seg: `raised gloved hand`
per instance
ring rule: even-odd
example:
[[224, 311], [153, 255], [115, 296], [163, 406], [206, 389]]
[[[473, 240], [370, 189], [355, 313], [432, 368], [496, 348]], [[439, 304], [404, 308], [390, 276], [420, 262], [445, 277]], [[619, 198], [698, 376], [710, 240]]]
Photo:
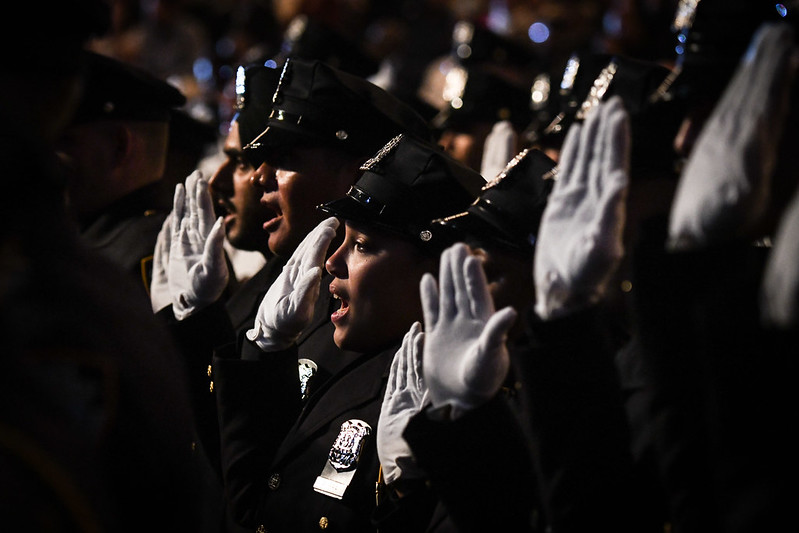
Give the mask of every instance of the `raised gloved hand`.
[[765, 24], [756, 32], [735, 73], [700, 134], [680, 178], [670, 214], [668, 247], [673, 250], [682, 250], [740, 237], [750, 237], [767, 207], [771, 179], [788, 107], [788, 96], [796, 61], [792, 28], [787, 24]]
[[450, 417], [456, 419], [465, 412], [490, 400], [498, 391], [507, 375], [510, 357], [504, 342], [518, 314], [511, 306], [495, 312], [480, 260], [470, 254], [465, 244], [457, 243], [443, 252], [440, 261], [440, 271], [438, 285], [432, 275], [426, 274], [421, 278], [420, 291], [424, 314], [425, 332], [423, 363], [424, 378], [434, 408], [451, 407]]
[[495, 123], [484, 144], [480, 173], [487, 181], [493, 179], [502, 171], [518, 152], [518, 136], [513, 127], [510, 121], [505, 120]]
[[608, 284], [623, 257], [623, 233], [625, 218], [625, 203], [629, 180], [628, 174], [630, 142], [629, 119], [620, 98], [616, 96], [600, 104], [589, 113], [584, 123], [572, 125], [565, 140], [558, 169], [558, 178], [549, 197], [540, 225], [533, 269], [536, 291], [535, 312], [543, 319], [554, 318], [598, 301], [605, 294]]
[[761, 284], [760, 299], [761, 321], [768, 326], [786, 328], [799, 326], [799, 189], [782, 215], [775, 237], [774, 243], [767, 261]]
[[225, 236], [222, 216], [215, 219], [211, 197], [207, 182], [199, 171], [195, 171], [186, 179], [185, 188], [182, 183], [177, 185], [174, 200], [172, 213], [175, 218], [174, 231], [169, 254], [168, 281], [175, 316], [178, 320], [182, 320], [197, 310], [214, 302], [221, 296], [229, 280], [229, 274], [223, 246]]
[[168, 275], [167, 271], [168, 267], [172, 236], [174, 232], [175, 219], [174, 212], [170, 212], [166, 218], [157, 237], [154, 252], [152, 277], [149, 291], [152, 308], [155, 313], [163, 309], [172, 303], [172, 296], [169, 288]]
[[409, 446], [402, 435], [410, 419], [424, 408], [427, 401], [427, 392], [422, 376], [422, 353], [424, 338], [420, 322], [415, 322], [403, 338], [402, 345], [395, 355], [391, 366], [387, 388], [382, 404], [377, 431], [376, 444], [385, 482], [390, 485], [400, 479], [404, 481], [423, 478], [423, 474], [416, 464]]
[[288, 348], [299, 336], [312, 319], [316, 301], [319, 295], [322, 272], [327, 250], [336, 234], [339, 223], [338, 219], [331, 217], [324, 220], [306, 236], [296, 249], [275, 281], [270, 287], [260, 305], [255, 320], [254, 327], [247, 332], [247, 338], [256, 343], [263, 351], [278, 351]]

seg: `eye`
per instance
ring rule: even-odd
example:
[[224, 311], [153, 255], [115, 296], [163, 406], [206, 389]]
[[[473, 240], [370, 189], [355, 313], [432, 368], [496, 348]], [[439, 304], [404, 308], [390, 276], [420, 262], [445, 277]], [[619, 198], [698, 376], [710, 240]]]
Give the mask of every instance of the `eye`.
[[246, 159], [240, 155], [237, 155], [234, 160], [237, 169], [243, 171], [253, 170], [253, 165]]
[[354, 249], [360, 253], [367, 253], [370, 251], [370, 247], [368, 243], [367, 243], [365, 239], [359, 239], [355, 241], [354, 245]]

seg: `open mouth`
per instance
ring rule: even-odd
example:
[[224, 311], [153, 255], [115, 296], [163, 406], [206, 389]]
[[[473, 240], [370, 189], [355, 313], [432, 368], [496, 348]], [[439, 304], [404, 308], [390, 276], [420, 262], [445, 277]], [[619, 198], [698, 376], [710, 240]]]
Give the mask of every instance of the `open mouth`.
[[265, 201], [262, 198], [261, 203], [269, 212], [270, 216], [263, 224], [263, 230], [266, 232], [271, 232], [275, 230], [279, 224], [282, 217], [282, 212], [279, 208], [278, 204], [273, 202]]
[[340, 307], [331, 314], [331, 321], [334, 323], [341, 321], [346, 315], [348, 311], [349, 307], [349, 303], [347, 298], [342, 296], [336, 292], [335, 288], [331, 284], [330, 291], [334, 299], [340, 302]]

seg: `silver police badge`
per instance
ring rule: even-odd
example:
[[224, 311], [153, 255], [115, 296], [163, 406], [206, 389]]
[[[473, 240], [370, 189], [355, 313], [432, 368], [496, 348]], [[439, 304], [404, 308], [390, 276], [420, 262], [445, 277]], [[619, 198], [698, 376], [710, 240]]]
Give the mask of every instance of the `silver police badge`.
[[339, 472], [349, 470], [356, 464], [364, 443], [365, 438], [371, 433], [371, 427], [365, 422], [354, 418], [343, 423], [341, 427], [340, 432], [329, 453], [328, 459], [335, 469]]
[[342, 498], [355, 473], [360, 454], [366, 438], [370, 435], [372, 430], [369, 424], [361, 420], [351, 419], [343, 423], [339, 433], [328, 455], [328, 459], [322, 472], [316, 479], [313, 487], [316, 492], [338, 499]]
[[308, 396], [308, 382], [318, 370], [316, 363], [309, 359], [303, 358], [298, 360], [298, 366], [301, 396], [304, 401]]

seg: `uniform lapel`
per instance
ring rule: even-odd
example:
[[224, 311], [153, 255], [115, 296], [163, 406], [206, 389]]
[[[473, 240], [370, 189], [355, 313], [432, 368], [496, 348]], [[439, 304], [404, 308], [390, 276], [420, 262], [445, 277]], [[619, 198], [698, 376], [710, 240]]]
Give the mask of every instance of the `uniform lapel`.
[[373, 356], [366, 355], [361, 357], [337, 374], [332, 377], [315, 393], [311, 396], [297, 421], [279, 449], [276, 457], [278, 461], [300, 443], [314, 435], [317, 431], [345, 413], [374, 400], [384, 389], [384, 383], [387, 377], [389, 366], [398, 346], [394, 346]]

